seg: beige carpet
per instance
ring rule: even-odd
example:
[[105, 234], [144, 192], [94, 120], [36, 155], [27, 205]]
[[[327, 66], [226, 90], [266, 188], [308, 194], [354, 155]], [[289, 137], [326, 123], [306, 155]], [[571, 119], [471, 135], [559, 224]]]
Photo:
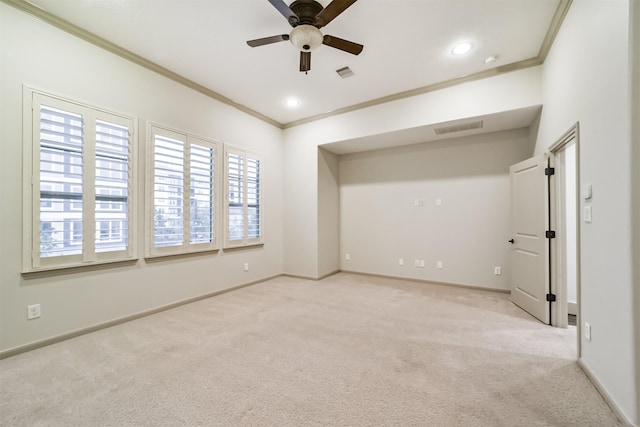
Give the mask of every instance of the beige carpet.
[[614, 426], [620, 424], [575, 362], [575, 328], [559, 329], [544, 326], [510, 303], [503, 294], [345, 274], [339, 274], [318, 282], [279, 278], [0, 361], [0, 423], [4, 426], [451, 426]]

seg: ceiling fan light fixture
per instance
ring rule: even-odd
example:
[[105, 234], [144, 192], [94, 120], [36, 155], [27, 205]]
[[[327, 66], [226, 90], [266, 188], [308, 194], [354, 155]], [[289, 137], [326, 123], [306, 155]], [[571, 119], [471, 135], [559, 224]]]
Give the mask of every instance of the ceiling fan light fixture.
[[307, 52], [316, 48], [323, 43], [323, 36], [320, 30], [314, 26], [304, 24], [306, 25], [299, 25], [292, 30], [289, 36], [289, 40], [298, 50]]

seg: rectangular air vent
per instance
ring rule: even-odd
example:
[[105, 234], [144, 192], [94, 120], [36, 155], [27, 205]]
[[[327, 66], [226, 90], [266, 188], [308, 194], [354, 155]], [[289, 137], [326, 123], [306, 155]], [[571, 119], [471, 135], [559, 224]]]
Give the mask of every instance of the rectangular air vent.
[[346, 78], [354, 75], [353, 71], [348, 67], [344, 67], [337, 70], [336, 71], [342, 78]]
[[438, 128], [435, 129], [436, 134], [441, 135], [451, 133], [471, 130], [476, 129], [481, 129], [483, 126], [483, 121], [475, 121], [477, 122], [472, 122]]

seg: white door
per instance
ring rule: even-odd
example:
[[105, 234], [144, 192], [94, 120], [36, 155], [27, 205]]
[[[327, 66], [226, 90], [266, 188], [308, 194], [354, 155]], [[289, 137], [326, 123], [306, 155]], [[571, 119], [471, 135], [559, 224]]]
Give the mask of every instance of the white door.
[[511, 277], [511, 301], [543, 322], [549, 324], [550, 320], [549, 303], [546, 298], [549, 291], [549, 283], [547, 271], [548, 261], [548, 241], [546, 237], [547, 224], [549, 216], [548, 205], [548, 181], [545, 175], [546, 156], [540, 155], [514, 165], [510, 167], [511, 186], [512, 220]]

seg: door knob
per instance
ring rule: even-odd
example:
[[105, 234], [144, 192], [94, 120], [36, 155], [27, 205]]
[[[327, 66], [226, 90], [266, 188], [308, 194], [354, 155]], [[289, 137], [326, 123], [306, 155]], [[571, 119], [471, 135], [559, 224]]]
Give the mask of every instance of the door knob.
[[512, 244], [516, 243], [515, 242], [513, 238], [508, 241], [508, 242]]

